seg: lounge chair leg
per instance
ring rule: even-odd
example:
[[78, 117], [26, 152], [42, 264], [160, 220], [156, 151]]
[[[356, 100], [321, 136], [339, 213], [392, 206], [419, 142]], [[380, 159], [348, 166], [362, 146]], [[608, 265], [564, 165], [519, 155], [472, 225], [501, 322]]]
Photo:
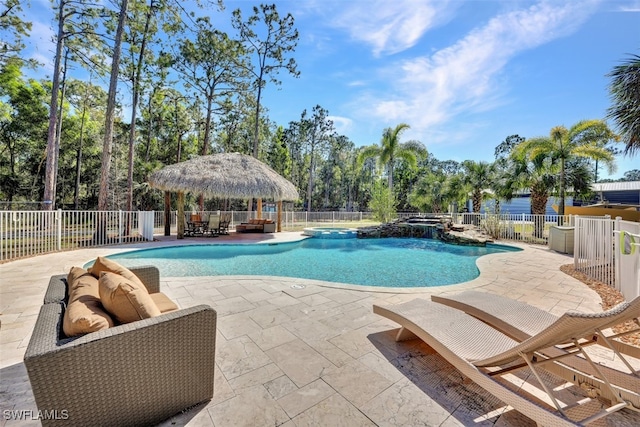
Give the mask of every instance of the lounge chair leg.
[[414, 333], [404, 327], [401, 327], [397, 333], [395, 341], [397, 342], [409, 340], [418, 338]]
[[626, 407], [628, 403], [624, 401], [614, 389], [608, 379], [601, 371], [598, 367], [589, 356], [582, 346], [577, 342], [579, 341], [574, 341], [574, 343], [579, 349], [582, 354], [589, 363], [597, 373], [611, 393], [619, 403], [624, 403]]
[[557, 410], [566, 418], [568, 418], [567, 415], [547, 385], [540, 376], [535, 368], [531, 362], [530, 355], [526, 354], [520, 353], [520, 355], [524, 360], [527, 364], [544, 390], [552, 401]]
[[605, 343], [614, 353], [627, 367], [634, 376], [640, 376], [639, 371], [636, 371], [630, 363], [626, 359], [611, 343], [600, 329], [596, 329], [597, 333], [599, 334], [598, 341], [602, 339]]
[[591, 416], [580, 421], [581, 424], [587, 425], [592, 422], [596, 420], [606, 416], [612, 413], [620, 410], [625, 408], [630, 405], [625, 402], [619, 403], [597, 413]]

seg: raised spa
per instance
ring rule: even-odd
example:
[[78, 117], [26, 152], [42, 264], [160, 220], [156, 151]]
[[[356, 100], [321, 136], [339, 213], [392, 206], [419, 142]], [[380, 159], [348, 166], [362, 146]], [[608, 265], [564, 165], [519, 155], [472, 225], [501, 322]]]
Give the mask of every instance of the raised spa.
[[303, 230], [303, 234], [307, 236], [311, 236], [317, 238], [337, 239], [350, 238], [357, 238], [357, 230], [355, 229], [343, 227], [310, 227]]

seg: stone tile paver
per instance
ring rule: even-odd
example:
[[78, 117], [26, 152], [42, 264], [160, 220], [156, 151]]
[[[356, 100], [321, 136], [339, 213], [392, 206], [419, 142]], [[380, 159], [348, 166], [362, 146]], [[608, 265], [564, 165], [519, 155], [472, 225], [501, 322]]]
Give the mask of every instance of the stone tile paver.
[[[448, 362], [419, 340], [395, 342], [398, 325], [372, 313], [372, 304], [397, 304], [417, 297], [429, 299], [431, 294], [473, 289], [508, 296], [558, 314], [571, 309], [595, 312], [601, 310], [599, 295], [578, 281], [560, 272], [559, 266], [572, 262], [572, 258], [536, 246], [520, 245], [525, 251], [487, 256], [479, 259], [480, 277], [469, 282], [435, 288], [403, 289], [373, 289], [304, 279], [250, 276], [196, 277], [161, 277], [162, 290], [182, 307], [208, 303], [218, 311], [218, 329], [214, 396], [211, 401], [168, 419], [161, 426], [274, 426], [291, 427], [314, 426], [494, 425], [502, 427], [533, 425], [531, 421], [463, 378]], [[50, 276], [65, 273], [74, 265], [83, 265], [96, 257], [142, 248], [209, 241], [188, 238], [181, 242], [161, 237], [159, 242], [104, 248], [93, 248], [45, 255], [0, 264], [0, 410], [36, 410], [27, 374], [22, 361]], [[611, 425], [639, 425], [640, 415], [626, 412], [614, 415]], [[241, 243], [240, 239], [261, 239], [259, 235], [236, 236], [232, 234], [216, 240]], [[279, 233], [275, 236], [280, 242], [300, 239], [300, 233]], [[14, 420], [1, 420], [0, 425], [24, 425]]]
[[324, 381], [322, 379], [318, 379], [278, 399], [278, 402], [292, 419], [304, 411], [312, 407], [336, 393], [336, 391]]

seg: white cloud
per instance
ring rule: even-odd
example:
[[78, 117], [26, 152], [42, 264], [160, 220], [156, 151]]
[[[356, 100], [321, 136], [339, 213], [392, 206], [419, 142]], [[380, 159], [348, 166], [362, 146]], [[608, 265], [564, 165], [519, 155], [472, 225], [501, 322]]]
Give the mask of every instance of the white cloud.
[[348, 81], [347, 86], [351, 87], [366, 86], [366, 81], [362, 80], [355, 80], [350, 82], [349, 83]]
[[338, 116], [328, 116], [327, 118], [332, 121], [333, 121], [335, 129], [338, 134], [346, 134], [351, 128], [353, 123], [352, 119], [344, 117]]
[[620, 3], [622, 4], [614, 5], [618, 7], [615, 10], [622, 12], [631, 12], [635, 13], [640, 12], [640, 1], [636, 0], [633, 1], [623, 2]]
[[348, 2], [341, 3], [341, 8], [331, 20], [333, 26], [348, 31], [352, 38], [371, 45], [375, 56], [382, 54], [391, 54], [403, 51], [415, 45], [426, 31], [447, 21], [454, 8], [448, 0], [428, 1], [396, 0], [392, 2], [387, 0]]
[[50, 73], [53, 69], [53, 62], [55, 54], [55, 44], [53, 41], [54, 33], [51, 27], [51, 23], [33, 20], [28, 44], [31, 49], [27, 54], [32, 58], [43, 64], [44, 69]]
[[593, 11], [594, 2], [571, 2], [561, 3], [544, 1], [525, 9], [514, 10], [495, 16], [482, 27], [477, 28], [456, 43], [431, 55], [404, 61], [385, 71], [387, 80], [396, 82], [393, 88], [395, 96], [380, 100], [384, 95], [374, 95], [376, 101], [368, 100], [369, 110], [365, 113], [370, 115], [372, 109], [374, 115], [389, 122], [407, 122], [417, 131], [429, 129], [432, 125], [443, 123], [459, 113], [490, 108], [500, 101], [500, 95], [503, 90], [496, 80], [510, 60], [523, 51], [534, 48], [575, 31]]

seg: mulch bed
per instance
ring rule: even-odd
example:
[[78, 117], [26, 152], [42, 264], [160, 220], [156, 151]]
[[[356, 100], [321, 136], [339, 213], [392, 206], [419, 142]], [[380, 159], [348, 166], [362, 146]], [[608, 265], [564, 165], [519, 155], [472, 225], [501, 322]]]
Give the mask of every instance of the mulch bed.
[[[598, 293], [601, 298], [603, 310], [607, 310], [624, 301], [624, 296], [616, 289], [601, 282], [587, 276], [585, 274], [575, 270], [573, 264], [567, 264], [560, 267], [560, 270], [569, 275], [582, 282]], [[640, 332], [620, 337], [620, 340], [634, 346], [640, 347]], [[637, 326], [633, 321], [628, 321], [612, 328], [615, 333], [620, 333], [637, 328]]]

